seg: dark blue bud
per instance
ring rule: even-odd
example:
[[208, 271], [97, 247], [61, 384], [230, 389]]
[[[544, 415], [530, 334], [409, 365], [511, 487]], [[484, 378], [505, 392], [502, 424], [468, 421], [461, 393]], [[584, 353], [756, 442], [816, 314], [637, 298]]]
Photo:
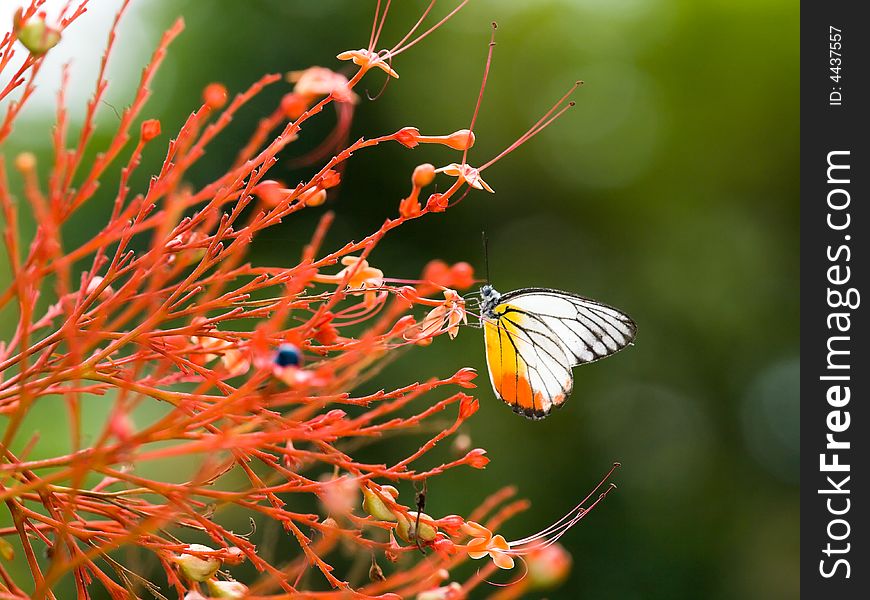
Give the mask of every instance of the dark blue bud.
[[292, 344], [285, 343], [280, 345], [274, 359], [275, 364], [280, 367], [297, 366], [300, 364], [301, 356], [299, 349]]

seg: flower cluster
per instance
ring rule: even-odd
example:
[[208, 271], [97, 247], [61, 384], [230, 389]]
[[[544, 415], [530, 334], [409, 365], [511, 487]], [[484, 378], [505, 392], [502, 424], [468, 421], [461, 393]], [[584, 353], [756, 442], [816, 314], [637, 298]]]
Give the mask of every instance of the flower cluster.
[[[539, 534], [510, 543], [494, 531], [528, 504], [521, 500], [503, 505], [513, 490], [497, 493], [467, 517], [426, 515], [423, 492], [410, 505], [401, 503], [398, 485], [420, 486], [454, 468], [484, 468], [490, 459], [461, 432], [461, 456], [441, 464], [420, 466], [436, 444], [457, 433], [477, 410], [473, 369], [367, 394], [356, 391], [400, 348], [425, 345], [444, 333], [453, 338], [468, 320], [462, 293], [476, 282], [470, 264], [431, 261], [417, 278], [392, 278], [377, 264], [376, 248], [391, 231], [411, 220], [446, 210], [472, 188], [490, 190], [477, 169], [464, 162], [474, 140], [473, 125], [445, 135], [423, 135], [414, 127], [346, 143], [359, 81], [373, 68], [398, 78], [393, 60], [455, 14], [465, 1], [418, 35], [436, 2], [391, 50], [376, 50], [389, 5], [378, 2], [368, 48], [338, 54], [358, 68], [350, 77], [322, 67], [264, 76], [235, 95], [217, 82], [204, 88], [202, 101], [172, 139], [165, 139], [159, 119], [144, 117], [149, 88], [168, 49], [184, 27], [179, 20], [162, 37], [107, 147], [92, 160], [84, 160], [94, 142], [96, 112], [103, 103], [117, 26], [130, 2], [124, 2], [110, 32], [96, 87], [76, 139], [69, 139], [65, 70], [53, 131], [53, 156], [46, 166], [31, 152], [0, 158], [0, 202], [11, 281], [0, 289], [0, 310], [15, 316], [16, 327], [0, 345], [0, 417], [5, 422], [0, 443], [0, 495], [11, 516], [11, 525], [0, 528], [0, 558], [23, 557], [27, 571], [15, 572], [0, 562], [0, 598], [90, 597], [96, 584], [114, 598], [140, 597], [144, 591], [162, 599], [168, 586], [182, 598], [319, 597], [462, 598], [494, 568], [510, 568], [517, 557], [538, 557], [607, 493], [608, 488]], [[251, 244], [264, 231], [305, 210], [322, 210], [352, 155], [392, 141], [407, 147], [433, 143], [464, 152], [461, 162], [439, 168], [423, 163], [411, 173], [412, 192], [398, 203], [397, 214], [365, 238], [329, 250], [323, 241], [336, 215], [326, 211], [294, 264], [256, 265], [246, 261]], [[0, 143], [10, 135], [31, 94], [44, 59], [86, 9], [87, 0], [69, 3], [55, 23], [39, 11], [44, 0], [32, 0], [0, 42], [0, 101], [11, 95], [0, 124]], [[272, 113], [263, 116], [234, 161], [203, 186], [192, 187], [187, 174], [237, 113], [267, 88], [289, 84]], [[67, 425], [69, 450], [47, 455], [29, 420], [37, 408], [50, 404]], [[383, 465], [354, 456], [359, 448], [399, 434], [425, 437], [418, 450]], [[332, 104], [339, 115], [334, 131], [311, 153], [293, 158], [293, 145], [304, 125]], [[62, 235], [85, 206], [105, 201], [110, 216], [84, 243], [72, 247]], [[319, 164], [317, 172], [293, 188], [267, 176], [280, 157], [292, 164]], [[131, 184], [146, 151], [158, 144], [165, 147], [165, 159], [144, 190]], [[465, 583], [445, 583], [459, 562], [487, 557], [493, 561]], [[336, 567], [348, 555], [372, 561], [368, 581]], [[420, 193], [442, 173], [456, 178], [452, 185], [422, 201]], [[498, 159], [550, 123], [564, 99]], [[148, 576], [149, 567], [124, 549], [149, 555], [162, 574]], [[83, 418], [96, 407], [106, 416], [100, 429]], [[231, 527], [242, 516], [257, 525], [249, 534]], [[230, 567], [247, 564], [245, 582], [234, 580]], [[121, 180], [110, 195], [96, 193], [117, 175]], [[387, 573], [375, 557], [399, 562]]]

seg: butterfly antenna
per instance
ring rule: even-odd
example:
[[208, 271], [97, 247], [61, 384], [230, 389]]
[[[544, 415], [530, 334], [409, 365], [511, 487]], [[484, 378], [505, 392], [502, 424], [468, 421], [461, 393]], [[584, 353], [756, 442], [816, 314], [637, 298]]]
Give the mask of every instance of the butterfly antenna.
[[488, 253], [488, 239], [484, 230], [482, 233], [482, 239], [484, 255], [485, 270], [486, 278], [486, 283], [489, 284], [491, 283], [490, 278], [489, 268]]

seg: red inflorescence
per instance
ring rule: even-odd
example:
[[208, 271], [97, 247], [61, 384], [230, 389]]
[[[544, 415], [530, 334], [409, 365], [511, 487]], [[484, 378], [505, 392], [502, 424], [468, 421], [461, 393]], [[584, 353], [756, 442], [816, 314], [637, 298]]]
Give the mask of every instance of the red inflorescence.
[[[5, 157], [0, 156], [0, 199], [11, 280], [0, 286], [0, 309], [18, 321], [0, 344], [0, 416], [5, 424], [0, 442], [0, 496], [12, 516], [0, 530], [0, 557], [22, 556], [26, 571], [0, 568], [0, 596], [7, 598], [89, 597], [97, 584], [112, 598], [164, 597], [168, 585], [182, 598], [305, 597], [462, 598], [494, 568], [512, 565], [512, 556], [540, 553], [589, 510], [580, 505], [550, 529], [513, 543], [491, 532], [528, 504], [508, 501], [512, 490], [496, 493], [468, 516], [427, 516], [413, 491], [455, 468], [484, 468], [490, 460], [463, 431], [480, 404], [465, 392], [475, 388], [473, 369], [371, 393], [359, 391], [401, 349], [456, 335], [468, 317], [459, 293], [476, 283], [470, 264], [432, 261], [418, 279], [392, 278], [379, 266], [377, 248], [391, 231], [409, 221], [442, 211], [471, 187], [483, 187], [478, 171], [463, 163], [438, 170], [426, 163], [414, 170], [411, 195], [401, 202], [399, 214], [359, 241], [326, 248], [325, 238], [335, 215], [317, 207], [337, 191], [345, 163], [355, 154], [386, 142], [439, 144], [467, 151], [475, 137], [469, 128], [444, 136], [422, 136], [416, 128], [346, 144], [356, 87], [372, 66], [396, 78], [391, 59], [432, 32], [434, 26], [413, 38], [419, 22], [393, 50], [375, 51], [381, 27], [374, 27], [369, 48], [342, 54], [359, 68], [350, 78], [319, 66], [289, 75], [295, 86], [259, 123], [231, 165], [221, 165], [213, 179], [195, 186], [188, 172], [237, 113], [280, 76], [266, 75], [228, 101], [228, 89], [216, 82], [203, 89], [204, 103], [168, 141], [164, 163], [143, 188], [131, 182], [145, 144], [161, 136], [160, 120], [141, 120], [140, 141], [131, 151], [127, 143], [144, 110], [150, 85], [170, 44], [183, 28], [180, 20], [164, 34], [107, 146], [98, 155], [90, 152], [106, 83], [102, 70], [77, 140], [69, 140], [65, 94], [61, 89], [53, 138], [56, 157], [42, 185], [34, 152], [20, 152], [13, 162], [24, 200], [14, 199]], [[0, 75], [11, 72], [0, 98], [21, 87], [18, 101], [9, 103], [0, 126], [0, 143], [9, 136], [33, 89], [33, 76], [66, 27], [84, 13], [88, 0], [80, 0], [54, 25], [47, 25], [36, 0], [15, 16], [14, 31], [0, 41]], [[307, 122], [334, 103], [340, 124], [309, 161], [329, 155], [309, 178], [293, 188], [269, 178], [269, 171]], [[324, 212], [299, 259], [254, 265], [247, 251], [255, 238], [304, 209]], [[66, 228], [88, 226], [80, 211], [116, 178], [120, 179], [108, 203], [108, 218], [86, 237], [62, 235]], [[464, 584], [446, 581], [452, 569], [465, 560], [486, 556], [494, 560]], [[368, 582], [336, 566], [348, 553], [372, 564]], [[55, 431], [48, 442], [32, 430], [47, 407], [66, 432]], [[431, 184], [439, 171], [457, 177], [452, 185], [420, 204], [420, 189]], [[401, 456], [388, 441], [401, 434], [422, 437], [418, 450]], [[440, 441], [460, 434], [460, 456], [433, 452]], [[358, 448], [379, 443], [388, 461], [367, 461]], [[253, 566], [245, 582], [232, 580], [229, 567], [247, 562]], [[112, 54], [125, 1], [109, 35], [104, 64]], [[18, 226], [20, 209], [30, 211], [36, 232]], [[19, 40], [28, 51], [17, 66], [11, 62]], [[387, 8], [379, 3], [374, 22], [383, 24]], [[239, 533], [245, 519], [264, 525]], [[562, 571], [540, 577], [560, 579]]]

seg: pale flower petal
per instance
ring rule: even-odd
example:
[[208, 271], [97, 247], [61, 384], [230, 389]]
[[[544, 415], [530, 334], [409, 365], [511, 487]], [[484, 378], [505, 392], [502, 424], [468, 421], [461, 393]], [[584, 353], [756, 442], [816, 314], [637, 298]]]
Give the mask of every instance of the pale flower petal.
[[490, 552], [492, 559], [494, 564], [501, 569], [509, 570], [513, 568], [515, 563], [513, 558], [505, 553], [499, 552]]
[[481, 538], [487, 541], [492, 538], [492, 533], [487, 528], [476, 522], [472, 521], [466, 521], [461, 528], [462, 532], [470, 536], [477, 538]]

